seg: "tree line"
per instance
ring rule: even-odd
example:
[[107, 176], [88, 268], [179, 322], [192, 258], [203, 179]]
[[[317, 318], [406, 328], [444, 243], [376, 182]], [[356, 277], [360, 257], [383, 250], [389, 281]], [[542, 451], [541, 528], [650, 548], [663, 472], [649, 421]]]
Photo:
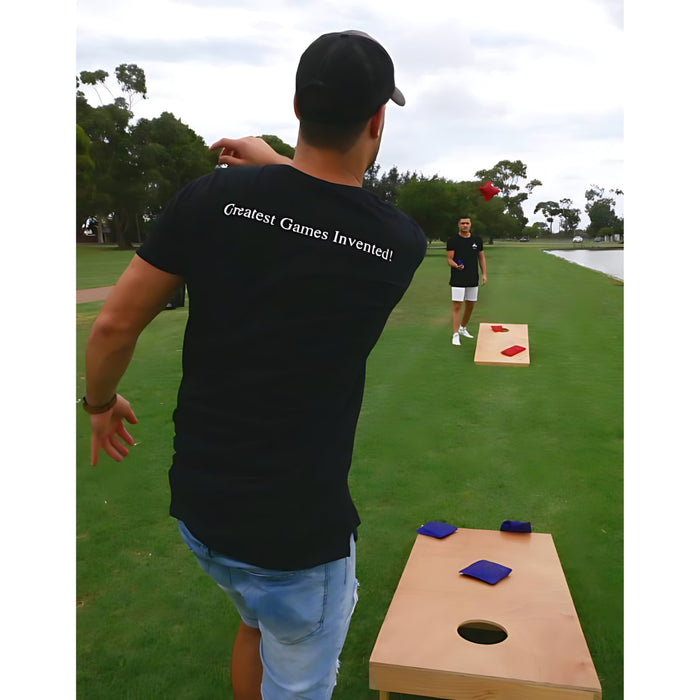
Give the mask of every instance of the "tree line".
[[[77, 227], [91, 217], [102, 231], [108, 226], [111, 238], [120, 248], [128, 248], [142, 240], [154, 218], [162, 211], [168, 201], [188, 182], [213, 170], [218, 156], [209, 150], [203, 139], [169, 112], [163, 112], [158, 118], [133, 120], [133, 106], [139, 99], [147, 99], [145, 72], [135, 64], [120, 64], [114, 72], [122, 94], [114, 97], [105, 83], [109, 73], [103, 70], [81, 72], [76, 84], [77, 158], [76, 163]], [[491, 168], [477, 171], [473, 180], [457, 182], [434, 175], [430, 177], [414, 172], [399, 173], [395, 166], [380, 175], [380, 164], [374, 163], [365, 174], [363, 187], [413, 217], [431, 239], [445, 241], [454, 233], [456, 219], [470, 215], [474, 231], [486, 232], [491, 242], [496, 238], [542, 237], [556, 235], [552, 225], [557, 221], [559, 234], [570, 235], [578, 231], [581, 215], [569, 198], [538, 202], [533, 210], [546, 220], [529, 226], [522, 206], [542, 183], [539, 179], [527, 179], [527, 165], [519, 160], [502, 160]], [[586, 192], [585, 210], [591, 221], [585, 232], [589, 236], [623, 234], [624, 221], [615, 215], [615, 196], [623, 194], [619, 189], [609, 190], [593, 185]], [[292, 157], [295, 149], [274, 135], [261, 135], [278, 153]], [[487, 203], [478, 188], [489, 180], [502, 192]], [[82, 88], [93, 88], [97, 93], [101, 105], [92, 108]], [[110, 93], [111, 101], [105, 104], [102, 100], [102, 91]]]
[[132, 106], [136, 100], [148, 98], [144, 71], [134, 64], [121, 64], [115, 72], [122, 93], [110, 102], [93, 108], [89, 104], [80, 86], [92, 86], [96, 91], [108, 90], [105, 81], [109, 74], [105, 71], [81, 72], [77, 82], [76, 116], [77, 126], [77, 227], [89, 217], [94, 217], [100, 226], [108, 225], [114, 241], [120, 248], [128, 248], [142, 240], [151, 222], [163, 209], [169, 200], [188, 182], [212, 170], [218, 157], [208, 149], [203, 139], [168, 111], [153, 120], [140, 119], [134, 124]]

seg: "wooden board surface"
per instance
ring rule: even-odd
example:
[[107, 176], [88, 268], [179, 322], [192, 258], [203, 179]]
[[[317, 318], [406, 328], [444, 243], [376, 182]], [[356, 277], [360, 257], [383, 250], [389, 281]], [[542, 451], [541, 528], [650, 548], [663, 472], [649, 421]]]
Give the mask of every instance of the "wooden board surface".
[[[487, 697], [502, 700], [600, 700], [601, 689], [551, 535], [537, 533], [521, 534], [481, 530], [460, 529], [443, 540], [418, 535], [380, 631], [369, 662], [370, 689], [463, 700]], [[492, 623], [506, 630], [508, 637], [500, 643], [486, 645], [464, 640], [457, 631], [461, 624], [473, 620]], [[482, 558], [511, 568], [513, 573], [494, 585], [460, 575], [460, 570]]]
[[[485, 323], [480, 323], [474, 359], [475, 364], [480, 365], [505, 366], [530, 366], [530, 350], [527, 324]], [[514, 345], [524, 346], [526, 350], [510, 357], [502, 354], [502, 351]], [[505, 332], [494, 332], [491, 326], [501, 326]]]

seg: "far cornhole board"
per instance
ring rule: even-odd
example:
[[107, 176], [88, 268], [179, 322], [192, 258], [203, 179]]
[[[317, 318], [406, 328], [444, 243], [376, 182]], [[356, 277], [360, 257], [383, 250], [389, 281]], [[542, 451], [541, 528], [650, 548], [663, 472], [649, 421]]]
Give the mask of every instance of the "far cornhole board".
[[[497, 700], [602, 700], [601, 688], [551, 535], [539, 533], [526, 534], [483, 530], [461, 529], [442, 540], [418, 534], [369, 660], [369, 688], [380, 691], [380, 700], [388, 700], [391, 692], [457, 700], [475, 700], [487, 697]], [[463, 639], [457, 631], [463, 623], [474, 621], [491, 623], [507, 631], [507, 638], [496, 644], [480, 644]], [[494, 585], [458, 574], [461, 569], [482, 558], [512, 568], [512, 573]]]
[[[528, 329], [528, 324], [512, 324], [480, 323], [474, 359], [475, 364], [480, 365], [505, 366], [530, 366], [530, 359]], [[510, 357], [502, 354], [502, 351], [514, 345], [519, 345], [526, 348], [524, 351]], [[508, 332], [493, 332], [491, 325], [501, 325]]]

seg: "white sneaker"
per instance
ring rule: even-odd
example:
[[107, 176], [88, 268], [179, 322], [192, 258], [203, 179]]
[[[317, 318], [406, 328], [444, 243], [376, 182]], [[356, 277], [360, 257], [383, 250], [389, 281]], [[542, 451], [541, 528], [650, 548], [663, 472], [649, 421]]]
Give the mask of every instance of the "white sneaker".
[[454, 333], [452, 337], [452, 344], [458, 346], [460, 345], [459, 333]]
[[467, 338], [473, 338], [473, 336], [467, 331], [466, 327], [460, 326], [459, 331], [458, 329], [458, 334], [463, 336]]

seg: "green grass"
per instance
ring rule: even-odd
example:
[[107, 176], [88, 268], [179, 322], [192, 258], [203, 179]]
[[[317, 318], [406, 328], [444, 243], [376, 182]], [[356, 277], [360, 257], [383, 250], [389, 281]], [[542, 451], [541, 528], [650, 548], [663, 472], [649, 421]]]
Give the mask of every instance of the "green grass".
[[[602, 686], [605, 700], [623, 699], [623, 486], [623, 286], [603, 275], [541, 253], [536, 246], [486, 246], [489, 284], [481, 289], [473, 322], [528, 323], [532, 365], [525, 369], [473, 365], [474, 340], [452, 347], [447, 267], [442, 250], [431, 250], [370, 358], [364, 404], [358, 428], [350, 485], [362, 519], [358, 549], [359, 601], [342, 657], [342, 670], [333, 700], [362, 700], [378, 697], [368, 687], [368, 661], [378, 632], [419, 527], [425, 520], [443, 520], [462, 527], [497, 529], [504, 519], [531, 520], [534, 530], [552, 534]], [[186, 309], [162, 312], [145, 331], [120, 389], [130, 399], [141, 422], [132, 429], [138, 443], [127, 460], [118, 465], [103, 456], [97, 469], [89, 467], [87, 417], [78, 415], [77, 520], [77, 681], [79, 699], [229, 698], [228, 657], [238, 620], [226, 599], [198, 568], [167, 514], [169, 498], [167, 479], [172, 437], [170, 418], [178, 382], [181, 345]], [[101, 304], [78, 305], [78, 397], [83, 393], [82, 354], [89, 327]]]
[[134, 255], [134, 251], [120, 250], [113, 246], [93, 244], [78, 244], [76, 248], [76, 289], [86, 289], [114, 285]]

